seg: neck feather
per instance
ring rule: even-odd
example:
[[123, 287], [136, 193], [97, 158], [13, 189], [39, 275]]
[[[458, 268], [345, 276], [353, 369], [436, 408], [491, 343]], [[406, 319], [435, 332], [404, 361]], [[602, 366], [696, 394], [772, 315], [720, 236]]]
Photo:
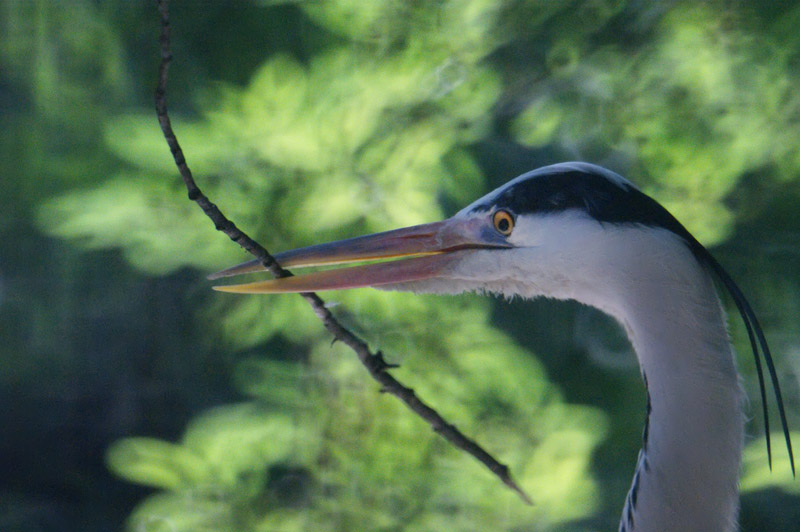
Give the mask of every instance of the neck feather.
[[624, 510], [620, 529], [629, 532], [729, 532], [735, 530], [738, 510], [738, 480], [743, 438], [742, 394], [727, 333], [724, 315], [710, 275], [681, 238], [668, 230], [627, 224], [601, 224], [576, 211], [559, 215], [517, 220], [515, 248], [503, 251], [477, 250], [464, 254], [464, 261], [454, 263], [445, 279], [411, 284], [403, 288], [417, 291], [455, 293], [467, 290], [479, 290], [514, 296], [571, 299], [599, 308], [617, 319], [625, 329], [636, 352], [648, 393], [648, 414], [644, 444]]
[[643, 532], [724, 532], [736, 530], [738, 507], [738, 481], [743, 439], [742, 393], [729, 340], [723, 311], [709, 272], [702, 266], [683, 240], [669, 231], [637, 226], [613, 226], [590, 221], [572, 220], [572, 224], [554, 223], [543, 234], [544, 245], [530, 249], [529, 270], [517, 278], [526, 286], [500, 286], [498, 291], [523, 293], [575, 300], [594, 306], [615, 317], [623, 325], [638, 357], [648, 396], [648, 413], [644, 444], [622, 517], [621, 530]]
[[604, 243], [609, 262], [597, 261], [587, 268], [614, 268], [615, 272], [590, 271], [592, 279], [603, 273], [611, 280], [602, 288], [578, 287], [575, 298], [604, 310], [618, 319], [625, 329], [637, 355], [646, 387], [648, 408], [643, 446], [623, 513], [620, 530], [642, 532], [732, 531], [737, 529], [738, 499], [738, 480], [743, 440], [742, 392], [726, 328], [725, 317], [709, 272], [697, 260], [682, 240], [667, 232], [627, 229], [616, 233], [607, 231]]
[[644, 441], [637, 469], [622, 517], [621, 530], [632, 531], [735, 531], [738, 508], [738, 476], [741, 457], [744, 419], [741, 408], [742, 396], [721, 309], [710, 278], [699, 268], [692, 294], [665, 291], [649, 302], [635, 300], [627, 314], [618, 317], [626, 328], [639, 360], [648, 395], [648, 415]]

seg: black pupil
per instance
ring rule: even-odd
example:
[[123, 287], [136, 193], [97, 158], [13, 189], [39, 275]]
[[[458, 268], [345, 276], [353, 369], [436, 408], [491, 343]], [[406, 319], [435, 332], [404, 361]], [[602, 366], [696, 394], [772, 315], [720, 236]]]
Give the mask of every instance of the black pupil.
[[510, 227], [509, 219], [505, 218], [500, 218], [497, 224], [497, 227], [499, 231], [504, 232], [508, 231]]

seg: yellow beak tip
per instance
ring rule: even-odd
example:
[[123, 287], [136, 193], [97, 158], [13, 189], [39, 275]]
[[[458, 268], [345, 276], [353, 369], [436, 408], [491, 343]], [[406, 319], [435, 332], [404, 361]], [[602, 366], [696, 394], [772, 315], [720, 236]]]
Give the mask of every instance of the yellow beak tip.
[[231, 286], [219, 285], [210, 287], [214, 290], [219, 292], [232, 293], [238, 292], [239, 291], [235, 289], [235, 286]]

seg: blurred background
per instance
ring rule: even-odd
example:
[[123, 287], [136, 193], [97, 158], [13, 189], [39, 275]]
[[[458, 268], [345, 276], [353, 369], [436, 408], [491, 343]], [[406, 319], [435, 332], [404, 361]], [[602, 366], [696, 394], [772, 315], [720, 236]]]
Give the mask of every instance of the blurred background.
[[[371, 380], [351, 352], [334, 343], [299, 296], [239, 297], [212, 292], [204, 274], [248, 258], [189, 202], [157, 125], [152, 100], [158, 62], [158, 17], [154, 1], [2, 1], [0, 14], [0, 529], [6, 531], [615, 531], [641, 440], [646, 403], [635, 357], [614, 321], [575, 303], [409, 295], [363, 290], [326, 296], [338, 317], [401, 367], [393, 373], [506, 464], [537, 504], [528, 507], [470, 457], [453, 449]], [[502, 0], [173, 2], [172, 6], [173, 52], [169, 99], [175, 129], [201, 187], [237, 224], [274, 251], [442, 218], [522, 172], [559, 161], [582, 160], [602, 164], [628, 177], [670, 209], [718, 257], [751, 300], [773, 348], [792, 428], [800, 428], [800, 214], [800, 2], [691, 2]], [[744, 329], [730, 301], [724, 300], [750, 406], [742, 484], [743, 531], [800, 531], [800, 482], [792, 479], [779, 433], [773, 436], [773, 473], [767, 464], [757, 383]]]

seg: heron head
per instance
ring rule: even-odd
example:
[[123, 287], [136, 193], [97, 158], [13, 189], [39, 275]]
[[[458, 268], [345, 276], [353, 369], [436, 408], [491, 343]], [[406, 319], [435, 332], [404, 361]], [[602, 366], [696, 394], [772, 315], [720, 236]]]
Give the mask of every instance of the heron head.
[[[583, 163], [564, 163], [538, 169], [523, 175], [479, 199], [447, 220], [302, 248], [278, 254], [274, 257], [285, 268], [361, 264], [348, 267], [324, 270], [304, 275], [237, 285], [215, 286], [216, 290], [240, 293], [308, 292], [366, 287], [422, 292], [453, 293], [475, 290], [527, 296], [543, 295], [574, 299], [577, 283], [589, 274], [582, 272], [581, 265], [609, 252], [597, 244], [605, 221], [618, 226], [630, 222], [666, 227], [674, 232], [685, 231], [669, 213], [619, 175], [599, 167]], [[212, 279], [261, 270], [259, 262], [252, 261], [212, 274]]]

